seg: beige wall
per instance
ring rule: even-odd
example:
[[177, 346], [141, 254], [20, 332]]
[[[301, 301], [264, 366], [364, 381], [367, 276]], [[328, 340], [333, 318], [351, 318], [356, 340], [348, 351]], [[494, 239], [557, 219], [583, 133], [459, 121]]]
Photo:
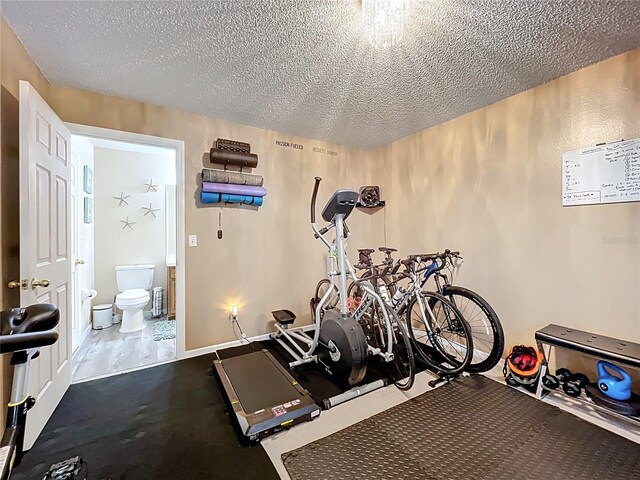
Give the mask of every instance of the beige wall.
[[[322, 245], [313, 238], [308, 222], [309, 214], [308, 204], [314, 177], [318, 175], [324, 178], [319, 198], [321, 203], [338, 187], [356, 187], [369, 182], [371, 169], [364, 152], [311, 140], [100, 94], [54, 85], [48, 85], [8, 26], [2, 22], [3, 38], [2, 49], [3, 67], [10, 71], [5, 75], [16, 99], [18, 79], [28, 79], [64, 121], [181, 140], [185, 141], [186, 234], [198, 234], [198, 246], [186, 250], [186, 349], [195, 349], [235, 339], [225, 310], [235, 301], [241, 305], [240, 322], [248, 336], [270, 332], [270, 310], [288, 307], [308, 321], [308, 303], [318, 279], [322, 277], [324, 264]], [[210, 166], [206, 155], [213, 141], [219, 137], [248, 141], [261, 160], [255, 173], [263, 175], [268, 193], [264, 206], [257, 210], [248, 208], [203, 206], [198, 203], [199, 173], [203, 166]], [[349, 223], [356, 239], [371, 234], [371, 217], [361, 214], [352, 217]], [[303, 150], [275, 146], [275, 140], [284, 140], [304, 145]], [[223, 239], [217, 240], [218, 213], [222, 209]], [[314, 146], [338, 152], [335, 156], [313, 152]], [[17, 146], [17, 114], [13, 119]], [[15, 214], [11, 224], [17, 227]], [[17, 151], [13, 167], [17, 168]], [[14, 252], [13, 263], [18, 259]], [[11, 62], [3, 61], [10, 56]]]
[[[97, 296], [93, 303], [113, 303], [114, 297], [118, 292], [115, 271], [115, 265], [140, 264], [155, 264], [153, 287], [163, 287], [166, 295], [167, 278], [166, 261], [166, 224], [165, 189], [166, 185], [175, 185], [176, 172], [174, 155], [167, 155], [135, 152], [95, 147], [94, 190], [95, 199], [94, 210], [95, 238], [95, 281]], [[112, 197], [122, 194], [129, 195], [128, 205], [121, 204]], [[151, 178], [157, 186], [157, 191], [148, 192], [144, 185]], [[150, 214], [145, 215], [142, 206], [149, 207], [150, 202], [154, 209], [161, 209], [155, 213], [156, 217]], [[127, 217], [135, 224], [132, 231], [119, 222]], [[144, 309], [151, 309], [150, 302]]]
[[[47, 100], [64, 121], [176, 139], [185, 141], [186, 234], [197, 234], [199, 246], [186, 249], [186, 349], [195, 349], [235, 339], [225, 310], [235, 301], [241, 305], [240, 323], [249, 336], [270, 332], [270, 311], [281, 308], [289, 308], [308, 319], [308, 302], [317, 281], [323, 274], [322, 248], [319, 242], [314, 240], [308, 222], [308, 203], [314, 176], [318, 175], [324, 178], [320, 199], [325, 199], [337, 187], [357, 187], [370, 181], [370, 166], [364, 159], [363, 152], [178, 111], [54, 85]], [[223, 240], [216, 239], [219, 207], [199, 205], [198, 198], [199, 173], [203, 166], [210, 166], [205, 155], [216, 137], [237, 139], [251, 143], [253, 151], [259, 155], [260, 162], [255, 172], [264, 176], [268, 193], [264, 206], [257, 210], [234, 207], [222, 207]], [[365, 215], [355, 215], [350, 222], [355, 237], [370, 233], [371, 218]], [[305, 145], [303, 150], [279, 147], [274, 144], [277, 138]], [[321, 146], [338, 152], [337, 157], [312, 152], [312, 146]]]
[[[640, 203], [566, 208], [560, 206], [560, 153], [599, 142], [640, 136], [640, 49], [621, 55], [467, 115], [409, 137], [374, 152], [364, 152], [123, 99], [48, 84], [6, 24], [2, 20], [2, 191], [0, 211], [2, 222], [2, 304], [14, 304], [4, 285], [17, 273], [17, 200], [17, 145], [18, 79], [28, 79], [65, 121], [184, 140], [186, 151], [186, 234], [198, 234], [198, 247], [187, 249], [187, 349], [193, 349], [234, 339], [224, 308], [235, 301], [241, 304], [240, 322], [249, 335], [267, 332], [271, 309], [289, 308], [308, 318], [308, 299], [323, 270], [322, 246], [312, 238], [308, 223], [308, 201], [314, 175], [326, 178], [319, 197], [324, 200], [336, 187], [354, 187], [372, 182], [382, 185], [387, 214], [355, 214], [349, 222], [354, 235], [349, 249], [382, 244], [385, 215], [388, 242], [406, 252], [451, 247], [461, 249], [466, 260], [458, 281], [481, 292], [495, 307], [504, 322], [508, 343], [531, 342], [534, 330], [551, 321], [640, 341]], [[264, 207], [257, 210], [223, 207], [224, 239], [216, 239], [219, 207], [203, 207], [197, 203], [198, 173], [207, 163], [205, 153], [217, 136], [250, 142], [261, 161], [255, 173], [263, 174], [268, 192]], [[276, 147], [276, 138], [304, 144], [304, 151]], [[322, 146], [339, 152], [336, 157], [314, 153], [312, 146]]]
[[[561, 207], [561, 153], [602, 142], [640, 137], [640, 49], [636, 49], [435, 127], [417, 133], [374, 152], [374, 182], [381, 184], [387, 202], [387, 242], [405, 253], [459, 248], [465, 260], [457, 281], [481, 293], [491, 302], [504, 324], [507, 345], [518, 343], [532, 344], [535, 329], [554, 323], [640, 342], [640, 203]], [[375, 244], [382, 242], [382, 217], [375, 217], [374, 230], [378, 236]]]

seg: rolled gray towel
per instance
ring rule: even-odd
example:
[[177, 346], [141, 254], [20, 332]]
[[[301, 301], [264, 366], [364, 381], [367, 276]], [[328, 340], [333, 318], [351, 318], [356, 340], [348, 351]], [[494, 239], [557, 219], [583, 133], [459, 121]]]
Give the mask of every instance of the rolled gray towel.
[[204, 168], [202, 171], [202, 182], [221, 183], [254, 186], [263, 186], [263, 177], [260, 175], [250, 174], [221, 170]]

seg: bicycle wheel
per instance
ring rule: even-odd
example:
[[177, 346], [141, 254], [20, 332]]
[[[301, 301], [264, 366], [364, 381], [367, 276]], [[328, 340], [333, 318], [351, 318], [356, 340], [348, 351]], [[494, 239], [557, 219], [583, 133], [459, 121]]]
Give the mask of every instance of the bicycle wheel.
[[484, 372], [493, 368], [501, 359], [504, 349], [504, 334], [502, 326], [496, 313], [488, 302], [478, 294], [466, 288], [457, 286], [445, 286], [442, 293], [458, 308], [469, 325], [473, 336], [474, 355], [466, 371], [477, 373]]
[[[384, 306], [389, 317], [391, 331], [393, 360], [383, 363], [388, 376], [400, 390], [408, 390], [414, 385], [416, 367], [415, 366], [415, 357], [412, 346], [411, 340], [400, 318], [397, 314], [390, 306], [385, 304]], [[388, 327], [381, 309], [380, 305], [376, 303], [369, 309], [373, 311], [370, 318], [375, 324], [372, 329], [374, 333], [375, 342], [374, 346], [386, 353], [388, 342]]]
[[[314, 295], [313, 304], [316, 306], [327, 291], [331, 284], [328, 279], [323, 279], [319, 281], [316, 287]], [[323, 308], [323, 312], [329, 309], [334, 308], [338, 305], [339, 299], [339, 293], [336, 287], [334, 285], [334, 291], [329, 297]]]
[[473, 352], [473, 342], [471, 330], [461, 313], [451, 302], [439, 294], [431, 292], [421, 292], [420, 300], [425, 311], [424, 316], [418, 299], [414, 297], [408, 305], [406, 314], [407, 328], [419, 358], [438, 373], [455, 374], [462, 372], [468, 365], [472, 358]]

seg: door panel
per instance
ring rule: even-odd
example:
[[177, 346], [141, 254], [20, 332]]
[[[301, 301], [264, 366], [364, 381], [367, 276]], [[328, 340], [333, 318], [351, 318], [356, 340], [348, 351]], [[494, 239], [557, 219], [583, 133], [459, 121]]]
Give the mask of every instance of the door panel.
[[37, 249], [38, 254], [37, 261], [37, 266], [41, 267], [51, 263], [51, 208], [52, 208], [50, 195], [51, 185], [51, 173], [45, 168], [40, 165], [36, 165], [36, 196], [37, 202], [35, 216], [36, 216], [37, 244]]
[[67, 232], [68, 228], [67, 223], [67, 202], [68, 196], [67, 181], [63, 178], [56, 176], [56, 206], [57, 210], [56, 215], [58, 220], [56, 226], [57, 242], [57, 252], [56, 261], [68, 260], [68, 236]]
[[[52, 346], [52, 350], [56, 350], [56, 356], [55, 373], [57, 374], [61, 368], [64, 368], [66, 359], [66, 353], [68, 350], [68, 339], [67, 330], [69, 326], [66, 322], [58, 325], [59, 341]], [[61, 317], [67, 318], [71, 319], [68, 310], [70, 289], [68, 289], [66, 283], [57, 287], [54, 302], [58, 307], [60, 311]]]
[[[21, 291], [20, 301], [23, 307], [37, 302], [56, 304], [60, 311], [60, 320], [57, 330], [59, 334], [58, 342], [53, 345], [40, 349], [40, 356], [32, 361], [28, 393], [36, 398], [36, 404], [28, 415], [25, 436], [25, 448], [30, 449], [69, 386], [71, 379], [71, 342], [69, 285], [71, 280], [71, 271], [69, 254], [70, 242], [70, 217], [69, 184], [70, 178], [69, 157], [70, 133], [64, 124], [28, 82], [20, 81], [20, 262], [21, 278], [29, 280], [29, 287]], [[46, 286], [31, 286], [34, 279], [50, 281]]]
[[35, 112], [36, 118], [36, 142], [45, 149], [46, 153], [50, 155], [51, 135], [51, 125], [39, 112]]
[[61, 135], [58, 132], [56, 135], [56, 158], [60, 161], [66, 166], [68, 161], [67, 154], [67, 140]]

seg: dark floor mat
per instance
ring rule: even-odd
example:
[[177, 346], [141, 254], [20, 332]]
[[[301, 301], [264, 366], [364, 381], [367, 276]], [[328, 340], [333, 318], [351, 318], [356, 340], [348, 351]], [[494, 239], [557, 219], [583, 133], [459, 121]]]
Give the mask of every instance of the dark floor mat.
[[640, 446], [549, 405], [543, 403], [485, 377], [477, 376], [462, 379], [436, 389], [322, 439], [281, 456], [292, 480], [340, 479], [449, 480], [484, 479], [489, 480], [536, 479], [608, 479], [615, 480], [640, 478]]
[[249, 448], [240, 445], [218, 385], [208, 371], [215, 356], [207, 355], [199, 357], [71, 386], [35, 444], [11, 476], [12, 480], [40, 480], [52, 463], [77, 455], [81, 455], [90, 466], [89, 480], [236, 479], [279, 479], [277, 473], [263, 448], [259, 445]]

